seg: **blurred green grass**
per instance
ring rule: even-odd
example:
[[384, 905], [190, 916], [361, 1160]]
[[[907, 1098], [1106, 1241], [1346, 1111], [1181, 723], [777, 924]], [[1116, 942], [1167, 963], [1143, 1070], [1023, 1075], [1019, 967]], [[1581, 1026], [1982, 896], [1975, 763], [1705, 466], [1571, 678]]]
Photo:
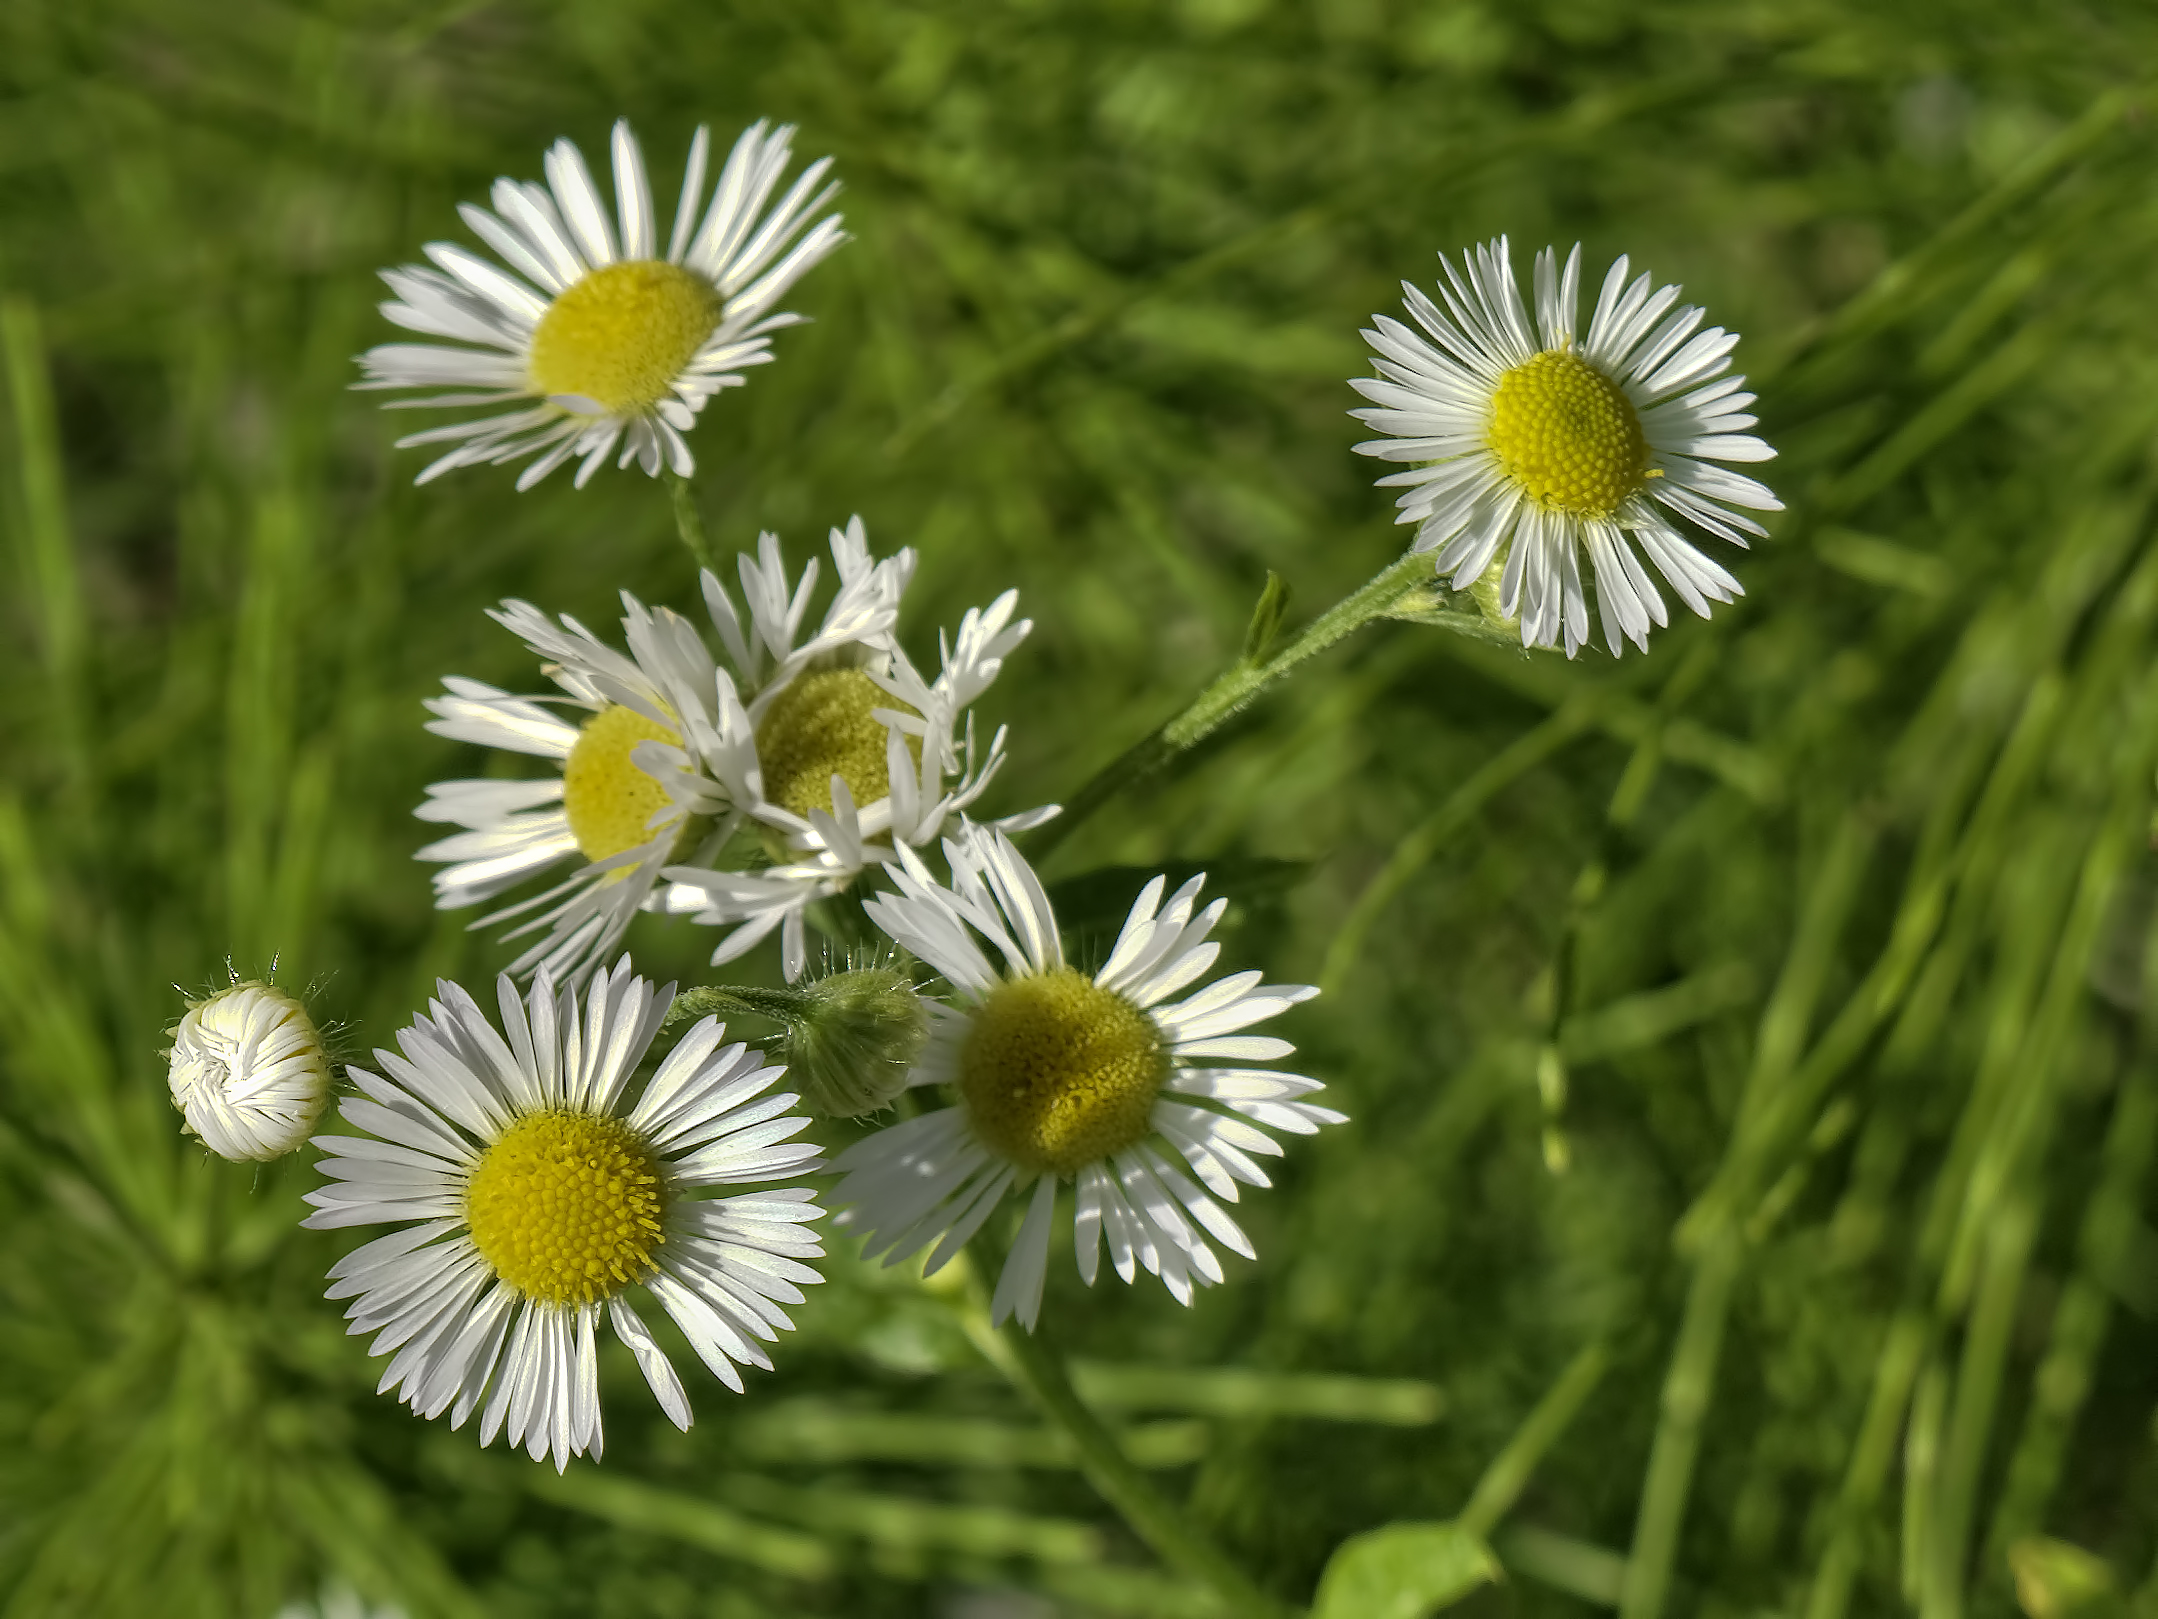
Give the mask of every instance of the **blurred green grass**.
[[[2158, 1553], [2158, 1260], [2146, 1185], [2158, 1092], [2148, 1015], [2158, 341], [2148, 314], [2158, 219], [2142, 83], [2158, 19], [2137, 5], [1186, 0], [1175, 7], [1026, 3], [281, 5], [262, 0], [20, 0], [0, 12], [0, 333], [6, 366], [0, 672], [0, 1614], [264, 1616], [333, 1572], [422, 1616], [956, 1614], [967, 1592], [1033, 1591], [1068, 1614], [1193, 1614], [920, 1288], [838, 1262], [772, 1374], [677, 1436], [611, 1360], [607, 1462], [562, 1481], [391, 1405], [318, 1287], [332, 1247], [293, 1228], [308, 1170], [215, 1164], [179, 1141], [157, 1053], [183, 987], [279, 961], [363, 1051], [399, 1026], [436, 974], [488, 974], [508, 952], [429, 910], [411, 805], [471, 758], [419, 731], [419, 700], [451, 671], [524, 687], [523, 654], [480, 610], [508, 593], [603, 624], [617, 590], [687, 603], [664, 491], [631, 474], [519, 496], [488, 472], [421, 489], [349, 362], [384, 334], [372, 272], [458, 230], [453, 204], [630, 114], [666, 191], [693, 126], [782, 117], [839, 160], [854, 243], [803, 286], [777, 362], [708, 410], [694, 440], [716, 543], [778, 529], [798, 559], [856, 510], [879, 546], [922, 550], [911, 638], [1015, 583], [1038, 628], [986, 704], [1015, 731], [998, 810], [1068, 793], [1232, 656], [1268, 568], [1313, 612], [1391, 558], [1404, 538], [1350, 447], [1360, 323], [1483, 235], [1631, 253], [1741, 333], [1789, 512], [1738, 569], [1747, 599], [1622, 661], [1530, 659], [1407, 624], [1367, 632], [1060, 850], [1052, 876], [1178, 860], [1244, 872], [1233, 957], [1331, 987], [1292, 1032], [1355, 1122], [1296, 1150], [1249, 1218], [1262, 1258], [1184, 1312], [1154, 1289], [1085, 1291], [1058, 1266], [1046, 1310], [1079, 1355], [1117, 1367], [1170, 1485], [1268, 1584], [1302, 1599], [1336, 1541], [1395, 1518], [1445, 1518], [1582, 1343], [1608, 1338], [1616, 1364], [1509, 1520], [1514, 1578], [1471, 1603], [1554, 1615], [1617, 1599], [1608, 1551], [1636, 1553], [1628, 1616], [2011, 1611], [2007, 1548], [2039, 1530], [2096, 1551], [2132, 1592]], [[647, 972], [694, 975], [710, 937], [650, 921], [631, 940]], [[1370, 1409], [1314, 1410], [1309, 1377], [1375, 1379]], [[1369, 1419], [1403, 1379], [1432, 1389], [1433, 1422]], [[1569, 1065], [1562, 1116], [1538, 1092], [1545, 1043]]]

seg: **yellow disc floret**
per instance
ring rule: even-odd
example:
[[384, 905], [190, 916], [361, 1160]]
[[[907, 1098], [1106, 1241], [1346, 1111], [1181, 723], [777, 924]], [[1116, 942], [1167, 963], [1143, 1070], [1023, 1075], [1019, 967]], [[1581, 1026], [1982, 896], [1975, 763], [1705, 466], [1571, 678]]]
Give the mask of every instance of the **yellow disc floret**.
[[566, 761], [564, 773], [564, 809], [583, 856], [594, 863], [646, 843], [653, 837], [650, 818], [671, 802], [662, 783], [635, 765], [632, 755], [637, 744], [648, 739], [679, 746], [676, 731], [626, 706], [609, 706], [585, 724]]
[[[858, 809], [887, 796], [890, 790], [886, 725], [872, 716], [879, 707], [911, 716], [917, 711], [889, 694], [860, 669], [844, 668], [811, 672], [795, 679], [774, 701], [757, 728], [755, 739], [767, 799], [799, 815], [832, 810], [831, 777], [844, 779]], [[910, 754], [919, 759], [919, 739], [907, 737]]]
[[612, 264], [590, 272], [555, 297], [533, 331], [528, 373], [535, 393], [582, 396], [613, 415], [647, 410], [668, 396], [674, 381], [720, 322], [725, 304], [711, 282], [673, 263], [641, 260]]
[[975, 1130], [986, 1146], [1024, 1169], [1067, 1176], [1139, 1141], [1148, 1133], [1151, 1108], [1169, 1071], [1168, 1055], [1155, 1023], [1131, 1002], [1070, 967], [1008, 981], [992, 991], [977, 1012], [959, 1058], [959, 1086]]
[[1488, 445], [1508, 477], [1536, 505], [1580, 518], [1609, 518], [1627, 497], [1641, 490], [1649, 474], [1647, 447], [1639, 415], [1626, 393], [1606, 374], [1568, 348], [1544, 351], [1502, 374], [1492, 398]]
[[611, 1296], [652, 1273], [667, 1199], [666, 1185], [651, 1152], [637, 1132], [613, 1117], [566, 1111], [548, 1111], [519, 1117], [484, 1153], [466, 1185], [466, 1215], [474, 1243], [496, 1274], [527, 1297], [558, 1306], [587, 1304]]

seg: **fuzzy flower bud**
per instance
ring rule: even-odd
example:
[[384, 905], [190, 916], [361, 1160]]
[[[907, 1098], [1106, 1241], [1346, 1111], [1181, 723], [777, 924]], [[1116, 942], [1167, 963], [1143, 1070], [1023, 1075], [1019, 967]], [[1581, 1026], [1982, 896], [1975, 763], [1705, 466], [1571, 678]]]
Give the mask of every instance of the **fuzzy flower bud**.
[[875, 966], [843, 971], [799, 987], [806, 1005], [788, 1020], [783, 1050], [791, 1084], [800, 1092], [806, 1110], [821, 1117], [852, 1117], [876, 1111], [890, 1104], [906, 1086], [908, 1072], [927, 1039], [929, 1018], [908, 977], [891, 967]]
[[256, 981], [238, 981], [190, 1007], [171, 1035], [169, 1084], [174, 1104], [183, 1113], [188, 1130], [220, 1156], [237, 1161], [272, 1159], [301, 1146], [323, 1111], [330, 1087], [330, 1070], [320, 1033], [300, 1002], [274, 986]]

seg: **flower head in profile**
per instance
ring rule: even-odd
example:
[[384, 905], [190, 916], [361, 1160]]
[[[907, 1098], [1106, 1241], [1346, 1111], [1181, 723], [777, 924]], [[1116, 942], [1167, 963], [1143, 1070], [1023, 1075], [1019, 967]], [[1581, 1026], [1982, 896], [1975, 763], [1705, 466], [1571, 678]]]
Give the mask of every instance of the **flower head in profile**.
[[392, 1356], [380, 1382], [428, 1419], [448, 1412], [454, 1428], [478, 1412], [483, 1446], [500, 1434], [564, 1469], [571, 1456], [602, 1451], [595, 1336], [603, 1315], [632, 1352], [660, 1405], [681, 1429], [691, 1422], [689, 1399], [669, 1359], [629, 1300], [631, 1288], [648, 1289], [716, 1377], [739, 1392], [739, 1365], [770, 1366], [759, 1344], [792, 1325], [781, 1306], [800, 1302], [821, 1245], [804, 1227], [820, 1213], [803, 1187], [707, 1198], [713, 1188], [773, 1181], [813, 1166], [814, 1146], [791, 1140], [807, 1126], [790, 1093], [770, 1093], [781, 1075], [709, 1017], [690, 1028], [640, 1089], [632, 1081], [674, 995], [632, 975], [627, 958], [592, 980], [583, 1006], [541, 974], [525, 998], [506, 974], [498, 982], [501, 1029], [453, 982], [398, 1038], [399, 1052], [376, 1051], [382, 1074], [350, 1069], [361, 1095], [340, 1105], [355, 1134], [318, 1136], [327, 1184], [309, 1195], [312, 1228], [397, 1225], [332, 1266], [329, 1298], [350, 1298], [351, 1333], [378, 1333], [372, 1353]]
[[464, 223], [500, 258], [498, 263], [456, 244], [436, 242], [423, 249], [435, 267], [411, 266], [383, 272], [395, 297], [380, 308], [398, 326], [445, 342], [387, 343], [361, 356], [366, 389], [450, 389], [396, 405], [452, 408], [509, 404], [514, 409], [416, 432], [398, 444], [450, 446], [418, 476], [423, 483], [455, 467], [534, 459], [517, 480], [526, 489], [574, 457], [579, 487], [619, 448], [619, 465], [689, 475], [695, 462], [683, 436], [712, 394], [743, 382], [742, 369], [771, 360], [770, 334], [801, 319], [775, 308], [795, 281], [845, 240], [838, 216], [816, 217], [838, 188], [819, 188], [830, 160], [814, 162], [775, 205], [766, 207], [788, 166], [793, 128], [755, 124], [737, 140], [706, 203], [709, 133], [701, 126], [693, 139], [677, 213], [663, 253], [652, 194], [638, 141], [624, 119], [612, 133], [615, 209], [609, 212], [577, 146], [559, 140], [545, 158], [546, 185], [499, 179], [488, 209], [462, 204]]
[[1256, 1066], [1291, 1054], [1287, 1041], [1240, 1032], [1317, 993], [1308, 986], [1262, 984], [1259, 972], [1232, 973], [1195, 990], [1221, 948], [1207, 939], [1226, 902], [1196, 909], [1203, 876], [1164, 898], [1166, 879], [1156, 876], [1139, 895], [1105, 964], [1092, 975], [1066, 963], [1053, 910], [1038, 878], [1000, 830], [969, 826], [945, 845], [953, 879], [940, 886], [909, 849], [895, 874], [898, 893], [875, 896], [866, 907], [881, 929], [948, 980], [951, 1001], [930, 1003], [930, 1035], [910, 1081], [953, 1088], [953, 1104], [880, 1130], [836, 1159], [839, 1224], [867, 1234], [866, 1252], [896, 1264], [934, 1243], [926, 1270], [939, 1270], [1010, 1196], [1026, 1195], [1028, 1209], [994, 1291], [994, 1319], [1015, 1315], [1031, 1331], [1038, 1315], [1060, 1182], [1072, 1182], [1078, 1271], [1092, 1285], [1103, 1244], [1125, 1282], [1143, 1265], [1183, 1303], [1225, 1274], [1208, 1238], [1249, 1259], [1254, 1249], [1218, 1200], [1236, 1202], [1241, 1187], [1270, 1184], [1255, 1158], [1282, 1152], [1268, 1129], [1307, 1135], [1343, 1116], [1304, 1099], [1323, 1087], [1313, 1079]]
[[[799, 634], [817, 572], [814, 561], [791, 586], [775, 537], [762, 536], [759, 559], [740, 558], [741, 610], [714, 576], [705, 575], [705, 594], [725, 655], [718, 677], [716, 731], [700, 740], [700, 756], [722, 799], [760, 839], [768, 864], [733, 871], [690, 861], [668, 869], [667, 908], [731, 930], [713, 956], [715, 965], [740, 956], [778, 928], [788, 981], [798, 979], [808, 961], [804, 913], [815, 900], [838, 893], [903, 849], [933, 843], [952, 817], [977, 801], [1004, 761], [1002, 728], [981, 748], [969, 709], [997, 677], [1005, 657], [1031, 631], [1030, 620], [1015, 621], [1016, 591], [965, 614], [955, 635], [941, 640], [941, 666], [934, 680], [921, 675], [899, 644], [894, 625], [915, 558], [911, 548], [881, 562], [872, 561], [859, 517], [829, 537], [840, 589], [821, 633], [805, 643]], [[997, 823], [1014, 829], [1039, 823], [1056, 812], [1043, 807]]]
[[221, 1157], [239, 1161], [263, 1161], [289, 1153], [304, 1142], [324, 1110], [332, 1074], [320, 1032], [300, 1001], [272, 984], [236, 977], [228, 987], [191, 1004], [172, 1032], [168, 1054], [170, 1092], [190, 1132]]
[[1650, 628], [1669, 622], [1663, 597], [1636, 554], [1637, 546], [1686, 605], [1700, 616], [1743, 593], [1736, 579], [1685, 536], [1687, 524], [1740, 546], [1767, 532], [1740, 510], [1775, 511], [1782, 505], [1764, 484], [1714, 463], [1767, 461], [1775, 451], [1745, 430], [1755, 425], [1742, 375], [1727, 374], [1736, 334], [1700, 328], [1702, 310], [1677, 304], [1680, 288], [1630, 276], [1625, 256], [1609, 269], [1583, 339], [1575, 339], [1581, 270], [1578, 245], [1561, 267], [1552, 248], [1536, 257], [1533, 327], [1502, 238], [1466, 254], [1459, 268], [1442, 258], [1441, 306], [1405, 282], [1406, 305], [1422, 334], [1384, 315], [1364, 334], [1376, 352], [1377, 378], [1351, 381], [1373, 406], [1352, 413], [1385, 437], [1355, 446], [1360, 453], [1415, 465], [1378, 481], [1401, 489], [1399, 521], [1419, 524], [1413, 550], [1435, 552], [1434, 569], [1461, 591], [1496, 571], [1498, 611], [1518, 620], [1523, 645], [1580, 648], [1590, 634], [1582, 561], [1588, 559], [1606, 644], [1618, 656], [1626, 639], [1645, 650]]

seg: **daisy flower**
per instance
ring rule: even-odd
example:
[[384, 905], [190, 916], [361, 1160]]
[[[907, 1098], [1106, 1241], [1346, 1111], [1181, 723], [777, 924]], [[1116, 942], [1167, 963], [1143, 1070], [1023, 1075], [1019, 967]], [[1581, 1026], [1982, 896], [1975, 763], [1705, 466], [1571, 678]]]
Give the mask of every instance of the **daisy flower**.
[[689, 1029], [630, 1104], [631, 1081], [675, 994], [632, 975], [627, 958], [593, 979], [583, 1008], [542, 974], [524, 999], [506, 974], [498, 982], [502, 1030], [454, 983], [377, 1060], [384, 1073], [348, 1070], [362, 1095], [341, 1103], [343, 1120], [361, 1134], [316, 1137], [328, 1184], [308, 1195], [310, 1228], [398, 1224], [333, 1265], [329, 1298], [349, 1299], [350, 1333], [378, 1333], [370, 1353], [392, 1356], [380, 1382], [428, 1419], [449, 1412], [453, 1429], [478, 1412], [483, 1446], [502, 1433], [536, 1460], [602, 1452], [595, 1337], [603, 1314], [630, 1349], [664, 1412], [683, 1430], [691, 1423], [690, 1402], [671, 1363], [625, 1295], [633, 1285], [647, 1288], [717, 1378], [739, 1393], [739, 1364], [770, 1368], [757, 1342], [792, 1326], [780, 1305], [800, 1303], [822, 1246], [804, 1227], [821, 1212], [804, 1187], [706, 1199], [706, 1188], [771, 1181], [813, 1166], [814, 1145], [789, 1140], [807, 1126], [790, 1093], [766, 1094], [781, 1075], [709, 1017]]
[[[955, 636], [941, 640], [941, 669], [934, 680], [924, 679], [897, 643], [892, 624], [916, 559], [911, 549], [872, 563], [859, 517], [830, 538], [841, 591], [818, 637], [796, 644], [816, 575], [814, 561], [791, 586], [775, 536], [762, 536], [759, 560], [741, 557], [742, 610], [713, 575], [705, 574], [705, 595], [730, 667], [718, 671], [716, 730], [699, 738], [700, 756], [726, 802], [761, 835], [770, 865], [728, 872], [692, 862], [668, 868], [667, 908], [731, 930], [712, 957], [715, 965], [740, 956], [779, 928], [786, 976], [795, 981], [807, 963], [804, 911], [816, 900], [839, 892], [901, 849], [934, 841], [952, 816], [974, 803], [1003, 763], [1004, 729], [980, 749], [969, 708], [996, 678], [1005, 656], [1031, 631], [1030, 620], [1014, 621], [1016, 591], [965, 615]], [[875, 628], [848, 604], [872, 585], [879, 611]], [[1040, 823], [1056, 812], [1048, 806], [997, 823], [1015, 829]]]
[[1564, 646], [1570, 658], [1591, 634], [1580, 558], [1590, 560], [1605, 641], [1615, 656], [1628, 638], [1645, 651], [1650, 626], [1668, 623], [1664, 600], [1634, 551], [1637, 544], [1684, 603], [1700, 616], [1743, 593], [1738, 581], [1685, 537], [1677, 518], [1742, 547], [1767, 531], [1736, 509], [1781, 511], [1781, 502], [1758, 481], [1711, 463], [1767, 461], [1776, 452], [1745, 430], [1755, 424], [1742, 375], [1726, 375], [1737, 336], [1716, 327], [1699, 332], [1702, 310], [1677, 304], [1678, 286], [1655, 287], [1646, 272], [1629, 282], [1629, 260], [1621, 256], [1603, 281], [1584, 340], [1575, 341], [1581, 252], [1577, 245], [1561, 267], [1548, 247], [1534, 261], [1536, 325], [1528, 321], [1504, 237], [1466, 254], [1459, 269], [1442, 257], [1441, 309], [1414, 285], [1403, 283], [1407, 306], [1423, 335], [1382, 314], [1364, 335], [1377, 353], [1378, 378], [1351, 381], [1374, 406], [1351, 413], [1387, 437], [1356, 445], [1360, 453], [1416, 465], [1378, 481], [1402, 489], [1399, 521], [1419, 524], [1413, 550], [1435, 552], [1435, 570], [1461, 591], [1498, 568], [1498, 609], [1519, 622], [1523, 646]]
[[677, 214], [662, 257], [652, 194], [638, 142], [624, 119], [611, 134], [615, 204], [612, 218], [577, 146], [560, 139], [545, 157], [546, 186], [498, 179], [488, 209], [461, 204], [463, 221], [501, 259], [499, 264], [454, 243], [429, 243], [423, 250], [436, 267], [409, 266], [382, 272], [395, 297], [380, 308], [395, 325], [453, 343], [387, 343], [361, 356], [366, 389], [450, 389], [399, 406], [466, 407], [525, 401], [519, 408], [413, 433], [398, 444], [452, 446], [418, 475], [422, 484], [457, 466], [506, 463], [537, 455], [516, 481], [525, 490], [575, 456], [580, 488], [619, 445], [619, 465], [689, 475], [695, 462], [683, 436], [714, 392], [743, 383], [742, 369], [771, 360], [770, 334], [803, 318], [774, 308], [796, 280], [845, 240], [838, 216], [815, 217], [838, 187], [819, 188], [830, 159], [813, 163], [774, 206], [766, 205], [788, 165], [793, 126], [753, 125], [735, 142], [707, 206], [703, 194], [710, 134], [701, 126], [693, 139]]
[[1238, 1032], [1318, 993], [1311, 986], [1263, 984], [1257, 971], [1227, 975], [1171, 1003], [1209, 971], [1221, 947], [1206, 940], [1227, 902], [1194, 913], [1204, 877], [1191, 879], [1164, 902], [1165, 878], [1155, 877], [1139, 895], [1105, 964], [1092, 976], [1066, 963], [1051, 905], [1037, 877], [1001, 830], [969, 826], [945, 846], [954, 875], [940, 887], [910, 849], [902, 851], [895, 893], [874, 897], [865, 908], [885, 933], [943, 975], [953, 992], [950, 1003], [930, 1002], [930, 1036], [909, 1077], [914, 1086], [951, 1085], [955, 1104], [882, 1129], [837, 1158], [839, 1223], [867, 1234], [865, 1252], [898, 1264], [934, 1241], [928, 1274], [949, 1262], [1008, 1196], [1026, 1194], [1027, 1211], [994, 1291], [993, 1319], [1014, 1315], [1031, 1331], [1038, 1316], [1059, 1182], [1073, 1181], [1078, 1274], [1093, 1285], [1104, 1240], [1117, 1273], [1129, 1283], [1143, 1264], [1183, 1303], [1224, 1274], [1207, 1236], [1248, 1259], [1254, 1248], [1217, 1200], [1237, 1201], [1239, 1185], [1269, 1185], [1255, 1157], [1283, 1150], [1264, 1128], [1306, 1135], [1344, 1115], [1301, 1099], [1323, 1088], [1316, 1080], [1242, 1063], [1270, 1063], [1294, 1051], [1284, 1040]]
[[566, 697], [517, 696], [468, 677], [447, 677], [444, 696], [428, 699], [428, 730], [451, 739], [553, 760], [558, 773], [529, 780], [455, 780], [433, 784], [416, 816], [467, 828], [419, 849], [417, 859], [447, 863], [434, 877], [437, 907], [456, 910], [497, 896], [542, 872], [566, 864], [570, 875], [537, 895], [482, 917], [474, 926], [517, 918], [509, 936], [540, 935], [509, 969], [518, 976], [544, 969], [559, 982], [575, 983], [618, 943], [638, 909], [650, 902], [663, 864], [691, 852], [712, 833], [712, 815], [722, 808], [685, 747], [684, 730], [708, 729], [712, 661], [691, 625], [665, 609], [654, 613], [625, 592], [627, 656], [605, 645], [571, 616], [553, 621], [532, 604], [512, 599], [490, 615], [522, 638]]
[[191, 1005], [171, 1033], [173, 1043], [168, 1052], [170, 1094], [191, 1132], [216, 1154], [237, 1161], [274, 1159], [299, 1147], [314, 1127], [326, 1103], [332, 1076], [322, 1037], [302, 1003], [272, 984], [235, 978], [230, 987]]

